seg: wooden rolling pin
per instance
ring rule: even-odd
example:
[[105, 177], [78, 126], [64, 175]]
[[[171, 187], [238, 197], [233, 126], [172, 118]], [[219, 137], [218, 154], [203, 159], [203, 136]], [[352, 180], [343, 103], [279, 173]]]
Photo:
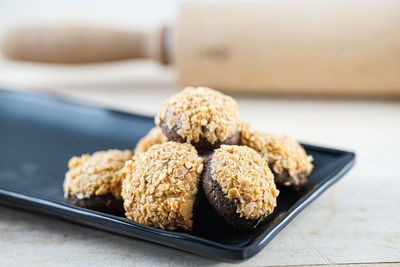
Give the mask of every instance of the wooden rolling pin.
[[164, 64], [172, 63], [176, 65], [181, 85], [204, 85], [231, 92], [263, 92], [309, 94], [392, 95], [400, 95], [400, 1], [385, 0], [349, 1], [334, 0], [316, 1], [301, 0], [295, 1], [238, 2], [188, 2], [181, 6], [177, 25], [173, 28], [164, 28], [152, 33], [126, 32], [112, 30], [77, 27], [22, 29], [11, 32], [3, 41], [3, 52], [10, 58], [21, 60], [57, 63], [91, 63], [125, 59], [152, 58]]

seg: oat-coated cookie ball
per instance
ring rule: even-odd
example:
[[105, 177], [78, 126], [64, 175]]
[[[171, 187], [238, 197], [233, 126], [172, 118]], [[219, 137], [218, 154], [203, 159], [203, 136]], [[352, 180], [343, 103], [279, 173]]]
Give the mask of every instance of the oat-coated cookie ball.
[[312, 162], [313, 158], [307, 155], [303, 147], [296, 141], [285, 135], [282, 136], [273, 134], [266, 134], [255, 131], [249, 131], [243, 130], [241, 138], [241, 145], [249, 146], [261, 154], [263, 158], [267, 161], [275, 177], [275, 182], [279, 185], [286, 186], [299, 187], [303, 185], [307, 182], [307, 177], [311, 172], [313, 168]]
[[171, 97], [164, 102], [155, 119], [155, 123], [161, 128], [163, 132], [170, 140], [182, 143], [186, 142], [192, 144], [201, 153], [214, 150], [222, 144], [238, 144], [240, 137], [240, 118], [238, 108], [236, 101], [232, 98], [212, 89], [203, 87], [187, 87]]
[[121, 151], [119, 150], [98, 151], [91, 155], [87, 154], [78, 157], [74, 157], [69, 160], [69, 170], [66, 174], [63, 186], [65, 196], [71, 204], [86, 208], [113, 214], [118, 215], [123, 215], [123, 208], [121, 195], [122, 177], [120, 171], [124, 166], [126, 160], [132, 158], [132, 152], [128, 150]]
[[279, 193], [275, 185], [273, 176], [266, 162], [257, 152], [250, 148], [245, 146], [234, 146], [223, 145], [218, 149], [205, 161], [205, 168], [202, 177], [202, 183], [205, 194], [209, 202], [220, 216], [224, 218], [226, 222], [235, 228], [244, 229], [253, 228], [268, 215], [272, 213], [276, 205], [276, 199]]
[[163, 229], [174, 230], [178, 228], [186, 230], [191, 230], [193, 223], [193, 207], [198, 189], [198, 185], [203, 168], [203, 160], [198, 155], [196, 150], [192, 145], [184, 143], [168, 142], [154, 145], [145, 152], [135, 154], [132, 160], [128, 161], [123, 170], [125, 177], [123, 184], [122, 195], [124, 202], [125, 214], [128, 219], [138, 223]]
[[139, 141], [136, 146], [134, 150], [134, 153], [138, 153], [145, 152], [152, 146], [156, 144], [160, 144], [168, 141], [168, 139], [162, 132], [161, 128], [157, 127], [154, 127], [142, 138]]

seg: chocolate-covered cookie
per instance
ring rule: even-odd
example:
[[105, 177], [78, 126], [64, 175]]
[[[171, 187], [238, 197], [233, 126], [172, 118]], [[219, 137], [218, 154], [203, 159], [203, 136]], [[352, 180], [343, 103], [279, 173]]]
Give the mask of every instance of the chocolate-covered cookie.
[[212, 89], [203, 87], [187, 87], [165, 101], [155, 119], [156, 124], [160, 127], [169, 140], [182, 143], [190, 143], [201, 153], [214, 150], [222, 145], [220, 144], [238, 144], [240, 140], [240, 118], [237, 103], [232, 98]]
[[96, 152], [92, 155], [85, 154], [80, 157], [73, 157], [69, 162], [69, 170], [66, 174], [63, 186], [65, 196], [71, 204], [90, 209], [116, 215], [124, 215], [123, 204], [121, 194], [122, 178], [121, 171], [126, 161], [132, 157], [132, 152], [128, 150], [123, 151], [117, 150], [109, 150]]
[[70, 204], [89, 209], [98, 211], [115, 215], [119, 216], [123, 216], [124, 212], [123, 204], [123, 200], [120, 198], [117, 199], [115, 196], [110, 193], [105, 195], [94, 195], [88, 198], [82, 197], [84, 198], [79, 198], [74, 194], [69, 195], [68, 200]]
[[307, 182], [307, 177], [311, 172], [313, 168], [312, 162], [313, 158], [307, 155], [303, 147], [297, 142], [286, 135], [282, 136], [271, 134], [266, 134], [255, 131], [249, 131], [242, 129], [241, 141], [241, 145], [245, 145], [250, 147], [260, 153], [263, 158], [267, 161], [274, 175], [276, 184], [284, 186], [299, 187], [303, 185]]
[[168, 139], [163, 133], [160, 127], [154, 127], [142, 138], [139, 141], [136, 146], [134, 150], [134, 153], [140, 153], [145, 152], [152, 146], [156, 144], [160, 144], [168, 141]]
[[199, 157], [196, 150], [192, 145], [173, 142], [165, 142], [165, 143], [153, 145], [145, 153], [136, 153], [131, 161], [127, 162], [123, 170], [125, 175], [125, 179], [123, 183], [122, 194], [124, 201], [125, 214], [128, 219], [138, 223], [163, 229], [174, 230], [178, 228], [186, 230], [191, 230], [193, 223], [193, 208], [198, 190], [198, 185], [203, 168], [203, 159]]
[[210, 204], [223, 219], [234, 228], [243, 229], [253, 228], [267, 216], [272, 213], [276, 205], [276, 199], [279, 193], [275, 185], [273, 176], [266, 162], [257, 152], [250, 148], [245, 146], [233, 146], [223, 145], [218, 149], [205, 161], [204, 170], [202, 176], [202, 184], [204, 192]]

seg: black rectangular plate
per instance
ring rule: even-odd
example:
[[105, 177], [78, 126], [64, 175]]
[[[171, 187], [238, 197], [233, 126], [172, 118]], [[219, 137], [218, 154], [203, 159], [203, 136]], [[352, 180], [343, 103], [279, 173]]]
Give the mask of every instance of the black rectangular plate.
[[253, 230], [241, 231], [234, 230], [217, 217], [206, 201], [201, 201], [194, 220], [194, 229], [191, 233], [166, 231], [140, 225], [123, 218], [80, 208], [67, 204], [63, 196], [62, 184], [70, 156], [113, 148], [120, 149], [132, 149], [140, 138], [154, 126], [152, 118], [143, 116], [77, 104], [43, 95], [28, 93], [22, 93], [0, 90], [0, 203], [5, 205], [53, 216], [74, 222], [131, 237], [138, 238], [208, 257], [226, 261], [235, 261], [249, 258], [257, 253], [304, 208], [347, 172], [354, 163], [355, 153], [309, 145], [305, 145], [306, 151], [314, 157], [314, 170], [309, 178], [309, 182], [301, 191], [282, 190], [278, 198], [278, 205], [273, 214], [269, 216]]

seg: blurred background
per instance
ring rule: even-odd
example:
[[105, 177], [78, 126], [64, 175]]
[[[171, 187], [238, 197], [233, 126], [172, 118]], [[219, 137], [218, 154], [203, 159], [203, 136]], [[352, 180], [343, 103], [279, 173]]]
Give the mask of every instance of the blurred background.
[[[118, 109], [154, 115], [164, 99], [185, 85], [200, 85], [213, 87], [235, 96], [239, 102], [244, 119], [265, 130], [270, 130], [268, 125], [274, 124], [273, 131], [293, 134], [299, 138], [328, 144], [326, 137], [347, 136], [349, 127], [355, 131], [366, 132], [363, 119], [377, 117], [380, 129], [397, 126], [391, 119], [398, 121], [397, 99], [400, 94], [400, 6], [398, 1], [314, 1], [259, 1], [248, 3], [241, 1], [203, 2], [189, 1], [73, 1], [13, 1], [1, 0], [0, 5], [0, 40], [4, 52], [0, 56], [0, 85], [4, 88], [41, 91], [80, 101]], [[272, 123], [267, 125], [261, 113], [273, 114], [267, 118]], [[68, 62], [71, 58], [76, 64], [51, 64]], [[12, 35], [16, 29], [29, 30]], [[65, 27], [76, 27], [68, 32]], [[49, 28], [54, 28], [52, 32], [44, 32]], [[115, 32], [121, 35], [113, 39]], [[99, 29], [104, 32], [92, 34]]]
[[[148, 114], [153, 113], [162, 100], [150, 96], [152, 91], [164, 95], [160, 98], [166, 97], [178, 88], [174, 83], [174, 74], [172, 69], [161, 66], [154, 62], [147, 60], [130, 60], [101, 64], [79, 65], [58, 65], [22, 62], [7, 59], [1, 53], [0, 68], [0, 84], [4, 87], [16, 88], [26, 90], [40, 90], [97, 103], [107, 99], [106, 105], [121, 107], [135, 111], [140, 111]], [[120, 1], [116, 4], [109, 1], [5, 1], [1, 0], [0, 5], [0, 38], [4, 39], [6, 33], [16, 28], [72, 25], [111, 28], [119, 30], [152, 30], [163, 25], [173, 23], [177, 13], [178, 1]], [[152, 99], [156, 102], [153, 107], [149, 107], [154, 101], [148, 101], [144, 103], [139, 99]]]
[[[0, 53], [0, 89], [39, 92], [94, 105], [153, 116], [166, 98], [184, 86], [190, 85], [215, 87], [231, 95], [238, 101], [243, 120], [250, 123], [258, 130], [287, 134], [302, 141], [355, 151], [357, 155], [357, 164], [351, 173], [308, 208], [263, 251], [247, 263], [254, 265], [357, 263], [399, 262], [400, 240], [398, 224], [400, 201], [397, 189], [399, 185], [398, 153], [400, 145], [400, 1], [385, 0], [351, 1], [260, 1], [252, 3], [227, 1], [187, 2], [167, 0], [133, 1], [97, 1], [0, 0], [0, 42], [5, 53]], [[97, 254], [106, 262], [120, 262], [132, 256], [138, 261], [146, 262], [141, 255], [146, 254], [152, 263], [159, 263], [166, 259], [172, 265], [192, 260], [203, 261], [194, 256], [165, 248], [117, 237], [109, 246], [79, 246], [79, 237], [71, 241], [71, 251]], [[13, 224], [27, 231], [23, 243], [35, 242], [29, 225], [21, 225], [19, 218], [24, 216], [2, 208], [8, 219], [0, 223], [12, 232]], [[67, 26], [86, 27], [84, 31], [74, 29], [66, 35], [44, 32], [44, 28]], [[31, 61], [67, 61], [72, 58], [85, 58], [90, 64], [59, 64]], [[136, 248], [129, 251], [129, 256], [116, 259], [112, 255], [129, 245]], [[79, 236], [89, 230], [65, 225]], [[12, 251], [26, 251], [26, 246], [15, 243]], [[26, 263], [35, 258], [34, 252], [19, 260]], [[12, 35], [8, 34], [20, 28], [33, 30]], [[37, 248], [42, 258], [47, 257], [48, 250]], [[39, 228], [40, 236], [47, 236], [46, 227]], [[77, 255], [77, 262], [88, 262], [86, 257]], [[55, 239], [62, 239], [62, 232], [53, 233]], [[45, 219], [35, 218], [43, 225], [50, 224]], [[116, 32], [120, 35], [115, 39], [106, 37]], [[107, 240], [113, 237], [106, 233], [99, 233]], [[93, 35], [92, 28], [105, 30]], [[67, 249], [68, 244], [60, 245], [60, 249]], [[74, 48], [68, 49], [72, 39]], [[89, 236], [88, 242], [97, 241]], [[66, 33], [65, 28], [57, 33]], [[51, 253], [59, 254], [55, 248]]]

